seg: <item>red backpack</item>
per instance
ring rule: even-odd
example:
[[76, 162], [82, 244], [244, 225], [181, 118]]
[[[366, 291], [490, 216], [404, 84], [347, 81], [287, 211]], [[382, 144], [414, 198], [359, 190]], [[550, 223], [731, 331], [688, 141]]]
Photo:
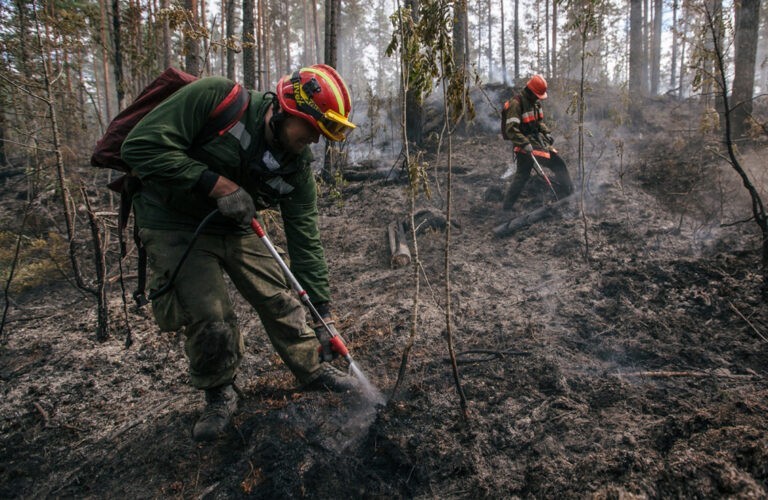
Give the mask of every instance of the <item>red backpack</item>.
[[[131, 169], [121, 157], [121, 146], [132, 129], [154, 108], [181, 88], [197, 80], [197, 77], [171, 67], [167, 69], [144, 89], [134, 101], [111, 121], [105, 133], [97, 142], [91, 157], [91, 166], [103, 168], [112, 168], [126, 173], [108, 185], [110, 189], [121, 194], [119, 217], [119, 232], [121, 244], [121, 256], [125, 256], [126, 251], [122, 233], [128, 223], [133, 195], [140, 190], [140, 180], [131, 174]], [[192, 143], [202, 144], [229, 131], [242, 117], [250, 103], [250, 93], [239, 84], [235, 84], [229, 93], [210, 114], [206, 124]], [[144, 292], [146, 277], [146, 253], [134, 226], [134, 237], [138, 250], [138, 290], [133, 294], [140, 306], [146, 303]]]
[[[105, 133], [97, 142], [91, 157], [91, 166], [109, 168], [130, 173], [130, 168], [120, 156], [120, 150], [125, 139], [130, 132], [142, 118], [158, 105], [182, 87], [197, 80], [197, 77], [171, 67], [167, 69], [144, 89], [138, 97], [112, 120]], [[244, 113], [249, 103], [249, 94], [240, 84], [235, 84], [230, 92], [209, 116], [209, 121], [194, 142], [203, 143], [227, 132], [237, 123]], [[111, 189], [119, 192], [120, 183], [116, 181], [109, 185]]]

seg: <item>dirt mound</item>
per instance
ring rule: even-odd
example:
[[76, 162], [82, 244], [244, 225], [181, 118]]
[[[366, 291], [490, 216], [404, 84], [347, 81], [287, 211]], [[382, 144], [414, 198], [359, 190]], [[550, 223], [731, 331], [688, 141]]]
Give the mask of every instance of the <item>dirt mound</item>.
[[[413, 267], [391, 269], [386, 237], [386, 223], [407, 218], [407, 193], [404, 184], [384, 179], [350, 182], [343, 190], [343, 203], [324, 201], [321, 219], [340, 327], [364, 372], [390, 399], [406, 344], [413, 342], [399, 392], [384, 405], [352, 395], [299, 391], [268, 343], [256, 316], [240, 301], [237, 308], [248, 351], [238, 382], [244, 396], [233, 428], [222, 441], [208, 445], [193, 444], [189, 434], [204, 401], [188, 384], [181, 336], [157, 333], [149, 317], [130, 311], [134, 346], [124, 349], [119, 289], [113, 290], [114, 335], [105, 343], [94, 342], [94, 305], [68, 288], [49, 289], [16, 305], [1, 353], [0, 494], [3, 498], [88, 497], [270, 498], [407, 497], [466, 498], [489, 497], [764, 497], [768, 492], [768, 340], [768, 314], [760, 297], [756, 230], [749, 225], [720, 226], [720, 221], [744, 219], [743, 193], [723, 194], [718, 211], [694, 210], [713, 189], [687, 189], [683, 195], [658, 178], [661, 170], [710, 182], [717, 165], [694, 173], [677, 160], [661, 166], [646, 157], [601, 153], [588, 158], [578, 201], [555, 215], [503, 239], [492, 235], [496, 225], [550, 201], [545, 187], [532, 182], [515, 212], [504, 214], [491, 195], [505, 184], [500, 178], [511, 163], [509, 147], [492, 135], [454, 142], [450, 260], [452, 332], [469, 419], [464, 419], [449, 358], [445, 321], [445, 224], [419, 231], [418, 327], [412, 332], [415, 292]], [[420, 198], [417, 206], [441, 213], [446, 202], [445, 151], [429, 167], [433, 198]], [[565, 159], [575, 158], [570, 140], [563, 144]]]

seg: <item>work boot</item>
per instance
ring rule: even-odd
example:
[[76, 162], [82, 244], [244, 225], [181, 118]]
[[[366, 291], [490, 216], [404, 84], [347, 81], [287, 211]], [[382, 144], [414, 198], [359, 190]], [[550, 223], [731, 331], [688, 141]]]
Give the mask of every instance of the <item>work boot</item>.
[[226, 429], [237, 406], [237, 394], [232, 384], [226, 384], [221, 386], [205, 390], [206, 406], [201, 416], [195, 425], [193, 431], [193, 438], [197, 441], [211, 441], [217, 439], [222, 432]]
[[359, 381], [354, 377], [338, 369], [327, 362], [322, 362], [318, 370], [313, 373], [309, 381], [303, 388], [310, 389], [325, 388], [334, 392], [344, 392], [358, 390], [360, 387]]

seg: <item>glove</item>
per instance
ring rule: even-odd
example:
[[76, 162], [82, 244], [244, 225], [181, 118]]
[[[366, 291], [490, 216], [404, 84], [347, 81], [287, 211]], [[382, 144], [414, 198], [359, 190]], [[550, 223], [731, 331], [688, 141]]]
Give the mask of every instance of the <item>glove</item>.
[[530, 154], [533, 152], [533, 148], [531, 144], [529, 143], [527, 143], [523, 148], [526, 153]]
[[216, 202], [220, 213], [237, 221], [244, 224], [250, 224], [251, 220], [254, 216], [256, 212], [254, 203], [250, 195], [239, 186], [238, 189], [227, 195], [217, 198]]
[[543, 134], [544, 139], [551, 147], [554, 143], [554, 138], [549, 134]]
[[[339, 335], [334, 325], [334, 321], [329, 318], [324, 318], [324, 322], [328, 327], [328, 329], [325, 328], [322, 323], [316, 323], [313, 328], [317, 337], [321, 344], [319, 349], [320, 361], [322, 362], [331, 361], [340, 355], [333, 350], [330, 341], [332, 337]], [[331, 330], [332, 334], [327, 330]]]

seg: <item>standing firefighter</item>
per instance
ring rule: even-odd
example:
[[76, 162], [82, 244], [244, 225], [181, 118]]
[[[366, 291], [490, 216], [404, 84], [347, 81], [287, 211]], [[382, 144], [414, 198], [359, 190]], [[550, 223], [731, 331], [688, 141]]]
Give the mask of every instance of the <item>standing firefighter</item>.
[[196, 440], [214, 440], [226, 429], [238, 402], [233, 382], [244, 351], [244, 344], [223, 273], [257, 312], [276, 351], [303, 387], [324, 387], [338, 392], [356, 388], [357, 380], [327, 363], [334, 355], [324, 339], [330, 336], [325, 329], [316, 336], [308, 322], [301, 302], [290, 288], [278, 264], [250, 228], [250, 222], [263, 208], [280, 207], [292, 270], [324, 320], [332, 325], [328, 271], [319, 235], [316, 185], [310, 165], [312, 158], [308, 145], [318, 142], [320, 134], [333, 141], [341, 141], [355, 126], [348, 120], [351, 110], [350, 92], [337, 72], [327, 65], [313, 65], [281, 78], [274, 93], [249, 91], [243, 115], [232, 128], [201, 144], [196, 140], [234, 87], [234, 82], [220, 77], [202, 78], [181, 88], [146, 115], [127, 136], [121, 154], [143, 186], [132, 200], [140, 239], [146, 248], [151, 275], [150, 290], [162, 289], [168, 282], [202, 222], [214, 209], [219, 211], [206, 222], [168, 291], [151, 301], [155, 319], [162, 330], [183, 329], [192, 386], [205, 391], [206, 406], [192, 433]]
[[541, 75], [534, 75], [527, 83], [523, 91], [504, 104], [503, 138], [513, 141], [517, 167], [511, 184], [504, 198], [503, 210], [511, 210], [524, 188], [535, 165], [534, 154], [539, 163], [551, 169], [555, 175], [557, 196], [562, 197], [573, 193], [573, 185], [565, 163], [552, 146], [554, 142], [549, 129], [543, 120], [544, 116], [539, 101], [547, 98], [547, 83]]

